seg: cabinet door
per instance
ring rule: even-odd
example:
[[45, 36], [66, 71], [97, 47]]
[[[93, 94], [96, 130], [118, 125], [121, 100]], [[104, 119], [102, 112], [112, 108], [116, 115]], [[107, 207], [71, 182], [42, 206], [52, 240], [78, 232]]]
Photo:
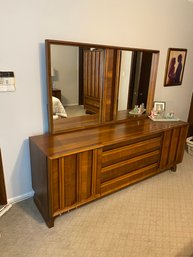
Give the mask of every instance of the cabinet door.
[[95, 49], [94, 51], [92, 50], [84, 50], [83, 53], [83, 57], [84, 73], [83, 77], [84, 87], [84, 107], [88, 113], [99, 113], [100, 109], [100, 104], [102, 93], [101, 95], [103, 81], [102, 80], [103, 75], [104, 57], [104, 53], [105, 51], [101, 49]]
[[187, 134], [188, 126], [181, 126], [183, 127], [179, 127], [168, 130], [164, 132], [163, 137], [162, 150], [161, 155], [160, 166], [160, 170], [171, 169], [175, 169], [176, 165], [177, 164], [181, 162], [183, 158], [185, 142]]
[[51, 198], [51, 206], [52, 214], [58, 215], [61, 212], [75, 207], [93, 199], [98, 197], [100, 193], [100, 178], [99, 174], [101, 163], [101, 149], [94, 149], [96, 150], [91, 150], [69, 155], [64, 157], [62, 157], [49, 161], [50, 186]]

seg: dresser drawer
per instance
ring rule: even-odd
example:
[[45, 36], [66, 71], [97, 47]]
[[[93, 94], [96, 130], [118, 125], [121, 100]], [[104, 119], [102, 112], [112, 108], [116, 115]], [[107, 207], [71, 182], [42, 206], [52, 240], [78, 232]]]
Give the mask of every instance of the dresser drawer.
[[125, 187], [136, 182], [151, 176], [157, 173], [158, 173], [158, 164], [156, 163], [151, 165], [150, 165], [132, 172], [119, 177], [106, 182], [102, 183], [101, 188], [101, 195], [104, 195], [112, 192]]
[[106, 167], [102, 168], [101, 173], [101, 181], [102, 183], [118, 177], [130, 172], [131, 172], [149, 165], [159, 162], [160, 156], [160, 150], [157, 150], [152, 152], [126, 160]]
[[161, 137], [157, 137], [155, 138], [146, 140], [133, 144], [128, 145], [110, 150], [103, 152], [102, 159], [102, 167], [105, 167], [119, 162], [124, 161], [131, 158], [142, 155], [146, 153], [160, 149], [161, 145]]

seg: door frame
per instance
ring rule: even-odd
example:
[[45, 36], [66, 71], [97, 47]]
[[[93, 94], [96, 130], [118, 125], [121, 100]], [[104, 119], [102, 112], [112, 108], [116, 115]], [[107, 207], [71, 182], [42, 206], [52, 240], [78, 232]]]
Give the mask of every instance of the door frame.
[[7, 203], [7, 198], [5, 184], [3, 169], [2, 157], [1, 152], [1, 148], [0, 150], [0, 205], [6, 205]]

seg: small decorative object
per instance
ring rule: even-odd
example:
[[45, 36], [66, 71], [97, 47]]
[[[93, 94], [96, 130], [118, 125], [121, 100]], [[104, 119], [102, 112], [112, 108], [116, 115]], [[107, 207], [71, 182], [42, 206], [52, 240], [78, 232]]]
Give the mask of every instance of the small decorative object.
[[134, 113], [137, 114], [138, 114], [139, 110], [138, 109], [138, 105], [135, 105], [134, 109], [133, 110]]
[[183, 76], [185, 63], [186, 59], [187, 51], [187, 49], [169, 48], [168, 51], [166, 67], [165, 74], [164, 86], [174, 86], [181, 85], [182, 83]]
[[145, 108], [144, 103], [140, 104], [139, 106], [137, 105], [135, 105], [134, 109], [129, 112], [129, 114], [136, 115], [140, 115], [144, 113], [146, 109]]
[[154, 101], [154, 108], [153, 106], [154, 115], [158, 116], [159, 117], [163, 117], [164, 115], [164, 114], [166, 107], [166, 102], [162, 101]]
[[154, 108], [152, 110], [150, 115], [148, 116], [151, 120], [156, 121], [165, 121], [163, 122], [172, 121], [177, 121], [181, 120], [179, 118], [175, 118], [174, 116], [174, 112], [170, 112], [166, 114], [165, 113], [166, 106], [166, 102], [155, 101], [154, 104]]
[[166, 116], [167, 119], [173, 119], [174, 117], [174, 112], [169, 112], [171, 113], [167, 113]]
[[163, 119], [165, 115], [166, 102], [160, 101], [154, 101], [154, 105], [150, 115], [149, 117], [152, 119]]

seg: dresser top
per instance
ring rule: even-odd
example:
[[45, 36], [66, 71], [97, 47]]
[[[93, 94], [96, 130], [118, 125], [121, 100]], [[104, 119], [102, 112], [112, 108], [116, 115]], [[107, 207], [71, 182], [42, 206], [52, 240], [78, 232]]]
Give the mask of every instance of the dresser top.
[[183, 126], [187, 126], [187, 123], [182, 121], [169, 121], [165, 122], [153, 121], [147, 118], [136, 121], [130, 121], [122, 123], [114, 124], [110, 124], [94, 128], [60, 134], [53, 135], [49, 134], [34, 136], [30, 137], [30, 142], [36, 145], [44, 154], [50, 158], [57, 158], [66, 155], [97, 148], [103, 147], [114, 144], [117, 144], [124, 141], [137, 141], [138, 139], [142, 140], [151, 135], [153, 136], [169, 129], [176, 127]]

